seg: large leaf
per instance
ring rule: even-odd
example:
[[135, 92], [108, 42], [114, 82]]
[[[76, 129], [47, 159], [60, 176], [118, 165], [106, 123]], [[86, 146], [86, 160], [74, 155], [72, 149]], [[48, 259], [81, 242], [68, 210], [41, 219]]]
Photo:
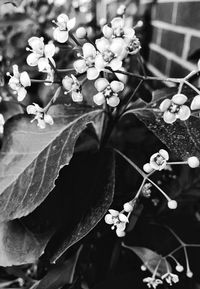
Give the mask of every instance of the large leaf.
[[160, 255], [153, 251], [147, 248], [141, 247], [128, 246], [123, 243], [122, 246], [130, 250], [136, 254], [142, 261], [151, 273], [153, 274], [159, 263], [159, 265], [156, 276], [161, 276], [168, 272], [169, 269], [171, 272], [171, 267], [169, 263]]
[[[171, 99], [173, 95], [177, 93], [177, 89], [172, 88], [170, 89], [164, 89], [154, 92], [152, 102], [148, 104], [141, 100], [137, 101], [127, 113], [132, 113], [136, 115], [169, 149], [175, 153], [178, 158], [186, 160], [189, 157], [194, 155], [200, 158], [200, 120], [197, 116], [192, 116], [186, 121], [182, 121], [178, 120], [172, 124], [165, 123], [162, 117], [162, 113], [159, 113], [158, 108], [163, 99], [167, 98]], [[194, 97], [195, 93], [188, 89], [183, 91], [190, 99]]]
[[0, 222], [22, 217], [27, 215], [40, 205], [54, 187], [56, 178], [57, 178], [60, 170], [63, 166], [69, 164], [71, 158], [73, 154], [75, 143], [80, 134], [85, 128], [87, 124], [93, 122], [97, 116], [101, 113], [101, 110], [78, 109], [71, 108], [61, 105], [57, 105], [50, 108], [49, 112], [53, 117], [55, 122], [53, 126], [48, 126], [43, 130], [39, 129], [35, 122], [30, 124], [30, 119], [22, 115], [15, 117], [10, 121], [6, 125], [4, 142], [0, 154]]

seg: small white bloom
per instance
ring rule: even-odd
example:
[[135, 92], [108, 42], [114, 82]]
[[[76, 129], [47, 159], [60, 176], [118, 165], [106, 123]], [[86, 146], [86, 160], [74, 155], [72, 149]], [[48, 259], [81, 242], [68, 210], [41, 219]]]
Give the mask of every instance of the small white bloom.
[[179, 119], [183, 121], [188, 119], [190, 117], [191, 113], [190, 108], [186, 105], [185, 104], [188, 98], [183, 94], [177, 94], [173, 96], [171, 100], [169, 99], [165, 99], [160, 105], [160, 109], [162, 113], [163, 111], [163, 118], [165, 122], [171, 124], [177, 120], [175, 119]]
[[152, 288], [151, 287], [155, 289], [158, 285], [163, 283], [162, 280], [158, 279], [156, 279], [153, 275], [152, 277], [148, 277], [143, 279], [143, 282], [146, 283], [147, 283], [148, 288]]
[[162, 275], [161, 279], [162, 278], [164, 280], [171, 286], [174, 284], [172, 283], [176, 283], [179, 282], [179, 278], [178, 275], [168, 272], [166, 274]]
[[164, 169], [166, 166], [167, 162], [169, 159], [169, 155], [167, 151], [163, 149], [162, 149], [157, 153], [153, 154], [150, 159], [150, 166], [155, 170], [159, 170], [159, 171]]
[[23, 101], [27, 93], [25, 87], [31, 86], [31, 81], [29, 76], [27, 72], [25, 71], [19, 74], [18, 65], [13, 65], [13, 75], [8, 74], [10, 77], [10, 81], [9, 79], [8, 85], [16, 92], [18, 97], [18, 101]]
[[57, 26], [54, 31], [53, 34], [54, 39], [60, 43], [64, 43], [68, 40], [69, 36], [69, 31], [74, 28], [75, 24], [76, 24], [76, 20], [75, 18], [69, 19], [69, 18], [66, 14], [62, 13], [57, 17], [57, 21], [53, 21]]
[[74, 66], [75, 70], [79, 73], [82, 73], [87, 72], [87, 78], [90, 80], [96, 79], [99, 75], [99, 71], [100, 72], [96, 67], [95, 64], [97, 53], [96, 49], [95, 48], [92, 44], [88, 43], [85, 43], [82, 48], [83, 54], [83, 55], [82, 59], [79, 59], [74, 62]]
[[40, 38], [36, 37], [31, 37], [28, 41], [28, 43], [31, 48], [27, 48], [28, 51], [31, 51], [27, 58], [27, 64], [30, 66], [38, 66], [39, 71], [44, 72], [45, 70], [49, 71], [51, 68], [49, 61], [55, 66], [56, 66], [53, 57], [56, 51], [55, 45], [53, 43], [49, 42], [49, 43], [45, 45], [43, 37]]
[[98, 105], [102, 105], [106, 101], [108, 105], [112, 107], [116, 107], [119, 104], [120, 100], [118, 96], [119, 92], [123, 90], [124, 89], [124, 85], [122, 82], [116, 81], [112, 81], [110, 84], [107, 79], [103, 78], [100, 78], [96, 80], [94, 85], [98, 92], [97, 94], [93, 96], [93, 101]]
[[83, 100], [83, 96], [81, 92], [81, 85], [78, 80], [74, 75], [71, 75], [71, 77], [67, 76], [62, 80], [63, 87], [68, 91], [66, 92], [71, 92], [71, 96], [73, 101], [76, 102], [82, 102]]
[[2, 114], [0, 112], [0, 134], [3, 134], [4, 128], [5, 120]]
[[46, 126], [46, 124], [53, 125], [54, 122], [52, 117], [49, 114], [45, 113], [43, 108], [42, 108], [37, 104], [33, 103], [33, 105], [31, 105], [27, 106], [27, 113], [35, 115], [34, 119], [30, 122], [34, 122], [32, 121], [37, 120], [38, 123], [36, 124], [42, 129], [44, 129]]
[[109, 212], [109, 214], [106, 214], [105, 218], [105, 222], [110, 225], [112, 225], [112, 227], [111, 227], [113, 230], [116, 229], [116, 233], [118, 237], [122, 237], [125, 236], [125, 232], [124, 232], [126, 228], [126, 225], [129, 221], [126, 215], [116, 210], [110, 209]]
[[[116, 17], [111, 21], [110, 25], [105, 25], [102, 30], [103, 33], [105, 37], [110, 38], [110, 37], [115, 38], [119, 37], [124, 38], [133, 38], [135, 34], [135, 32], [133, 28], [129, 27], [126, 26], [125, 23], [124, 19], [121, 17]], [[109, 30], [109, 34], [108, 32]]]

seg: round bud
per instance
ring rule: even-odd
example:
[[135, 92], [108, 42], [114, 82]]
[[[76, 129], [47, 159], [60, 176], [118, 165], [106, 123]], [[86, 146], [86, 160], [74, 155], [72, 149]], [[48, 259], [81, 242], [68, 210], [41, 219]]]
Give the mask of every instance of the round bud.
[[177, 207], [177, 202], [175, 200], [172, 200], [168, 201], [168, 208], [171, 209], [176, 209]]
[[122, 230], [117, 229], [116, 231], [116, 235], [119, 237], [123, 237], [127, 234]]
[[200, 163], [198, 158], [194, 156], [189, 158], [188, 157], [187, 163], [188, 161], [188, 164], [191, 168], [195, 168], [199, 166]]
[[109, 214], [105, 215], [105, 219], [104, 217], [105, 223], [110, 225], [113, 224], [113, 218], [111, 214]]
[[128, 202], [123, 205], [124, 211], [128, 213], [131, 212], [132, 212], [133, 208], [133, 206]]
[[106, 20], [105, 18], [101, 18], [99, 21], [99, 25], [101, 26], [105, 25], [107, 21]]
[[143, 166], [143, 170], [147, 173], [153, 172], [152, 171], [153, 169], [149, 163], [147, 163]]
[[181, 264], [177, 264], [176, 269], [177, 272], [183, 272], [184, 268]]
[[82, 39], [86, 37], [87, 36], [87, 32], [85, 28], [84, 27], [80, 27], [76, 30], [76, 34], [77, 38]]
[[143, 264], [144, 265], [140, 265], [142, 266], [140, 267], [142, 271], [146, 271], [147, 269], [147, 267]]
[[193, 276], [193, 272], [189, 271], [187, 271], [186, 275], [188, 278], [192, 278]]

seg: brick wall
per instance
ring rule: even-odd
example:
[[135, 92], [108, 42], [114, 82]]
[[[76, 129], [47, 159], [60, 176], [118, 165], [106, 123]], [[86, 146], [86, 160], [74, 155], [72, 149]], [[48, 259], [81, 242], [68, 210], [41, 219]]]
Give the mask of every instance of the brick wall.
[[188, 60], [188, 57], [198, 49], [200, 49], [200, 0], [153, 0], [140, 0], [140, 10], [141, 14], [151, 10], [152, 39], [149, 46], [150, 50], [148, 63], [148, 67], [151, 72], [156, 75], [161, 76], [165, 75], [173, 77], [181, 77], [190, 71], [196, 68], [196, 61]]

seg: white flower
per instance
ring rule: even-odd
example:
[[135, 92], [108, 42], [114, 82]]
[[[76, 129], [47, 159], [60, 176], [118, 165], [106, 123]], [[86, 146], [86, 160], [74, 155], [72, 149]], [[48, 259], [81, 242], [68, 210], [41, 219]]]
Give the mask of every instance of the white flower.
[[93, 96], [93, 101], [98, 105], [102, 105], [106, 101], [108, 105], [112, 107], [116, 107], [119, 104], [120, 100], [118, 96], [118, 93], [124, 89], [124, 85], [122, 82], [116, 81], [112, 81], [110, 84], [107, 79], [103, 78], [100, 78], [96, 80], [94, 85], [98, 92], [97, 94]]
[[165, 168], [168, 160], [169, 160], [169, 155], [167, 151], [163, 149], [162, 149], [157, 153], [153, 154], [150, 159], [150, 166], [155, 170], [159, 170], [159, 171]]
[[44, 129], [46, 126], [46, 124], [53, 125], [54, 122], [52, 117], [48, 114], [45, 113], [43, 108], [42, 108], [37, 104], [33, 103], [33, 105], [31, 105], [27, 106], [27, 113], [35, 115], [34, 119], [30, 122], [34, 122], [32, 121], [37, 120], [38, 124], [37, 125], [42, 129]]
[[66, 92], [71, 92], [71, 96], [73, 101], [76, 102], [82, 102], [83, 100], [83, 96], [81, 92], [81, 85], [78, 80], [74, 75], [71, 75], [71, 77], [67, 76], [62, 80], [63, 87], [68, 91]]
[[3, 134], [5, 121], [3, 116], [0, 112], [0, 134]]
[[118, 237], [122, 237], [125, 236], [125, 232], [124, 232], [126, 228], [126, 224], [129, 222], [128, 218], [125, 214], [121, 213], [120, 212], [116, 210], [110, 209], [109, 212], [110, 213], [105, 216], [105, 222], [110, 225], [112, 225], [112, 228], [113, 230], [116, 229], [116, 233]]
[[171, 272], [168, 272], [162, 276], [162, 277], [160, 278], [165, 279], [165, 280], [170, 286], [174, 285], [172, 284], [175, 283], [179, 282], [179, 278], [178, 275], [170, 273]]
[[133, 28], [125, 26], [125, 22], [123, 18], [121, 17], [116, 17], [111, 21], [110, 25], [105, 25], [102, 30], [103, 33], [106, 38], [110, 38], [110, 37], [114, 38], [118, 37], [125, 38], [133, 38], [134, 34], [135, 36], [135, 31]]
[[69, 31], [74, 28], [75, 24], [76, 24], [76, 20], [75, 18], [69, 19], [69, 18], [66, 14], [62, 13], [57, 17], [57, 21], [53, 21], [58, 27], [54, 29], [53, 35], [54, 39], [60, 43], [64, 43], [68, 40], [69, 36]]
[[13, 75], [8, 74], [10, 77], [10, 81], [9, 79], [8, 85], [16, 92], [18, 97], [18, 101], [23, 101], [27, 93], [25, 87], [31, 86], [31, 81], [29, 76], [27, 72], [25, 71], [19, 74], [18, 65], [13, 65]]
[[155, 289], [158, 285], [163, 283], [162, 280], [158, 279], [156, 279], [153, 275], [152, 277], [148, 277], [143, 279], [143, 282], [146, 283], [147, 283], [148, 288], [152, 288], [151, 287]]
[[87, 78], [90, 80], [95, 79], [99, 76], [99, 72], [101, 72], [95, 67], [96, 55], [97, 57], [97, 52], [95, 48], [92, 44], [88, 43], [85, 43], [82, 48], [83, 54], [83, 55], [82, 59], [77, 60], [74, 62], [74, 66], [75, 70], [79, 73], [82, 73], [87, 72]]
[[126, 37], [124, 40], [127, 46], [127, 48], [128, 54], [133, 55], [137, 53], [138, 53], [138, 52], [141, 48], [140, 40], [139, 40], [135, 35], [131, 38]]
[[190, 108], [186, 105], [185, 104], [187, 100], [187, 96], [186, 96], [183, 94], [177, 94], [173, 96], [172, 99], [165, 99], [160, 105], [160, 109], [162, 113], [163, 111], [163, 118], [165, 122], [170, 124], [176, 121], [176, 119], [179, 119], [183, 121], [188, 119], [190, 117], [191, 113]]
[[104, 37], [101, 38], [96, 40], [96, 45], [99, 52], [95, 60], [95, 66], [97, 69], [101, 71], [108, 67], [115, 71], [121, 68], [122, 66], [122, 61], [123, 59], [127, 54], [126, 46], [124, 40], [121, 38], [114, 38], [113, 40], [109, 40]]
[[38, 66], [39, 71], [43, 71], [48, 70], [48, 72], [51, 68], [49, 61], [55, 66], [56, 66], [53, 57], [56, 51], [55, 45], [52, 43], [51, 42], [45, 45], [43, 37], [40, 38], [36, 37], [31, 37], [28, 41], [28, 43], [31, 48], [27, 48], [27, 50], [32, 52], [27, 58], [27, 64], [30, 66]]

